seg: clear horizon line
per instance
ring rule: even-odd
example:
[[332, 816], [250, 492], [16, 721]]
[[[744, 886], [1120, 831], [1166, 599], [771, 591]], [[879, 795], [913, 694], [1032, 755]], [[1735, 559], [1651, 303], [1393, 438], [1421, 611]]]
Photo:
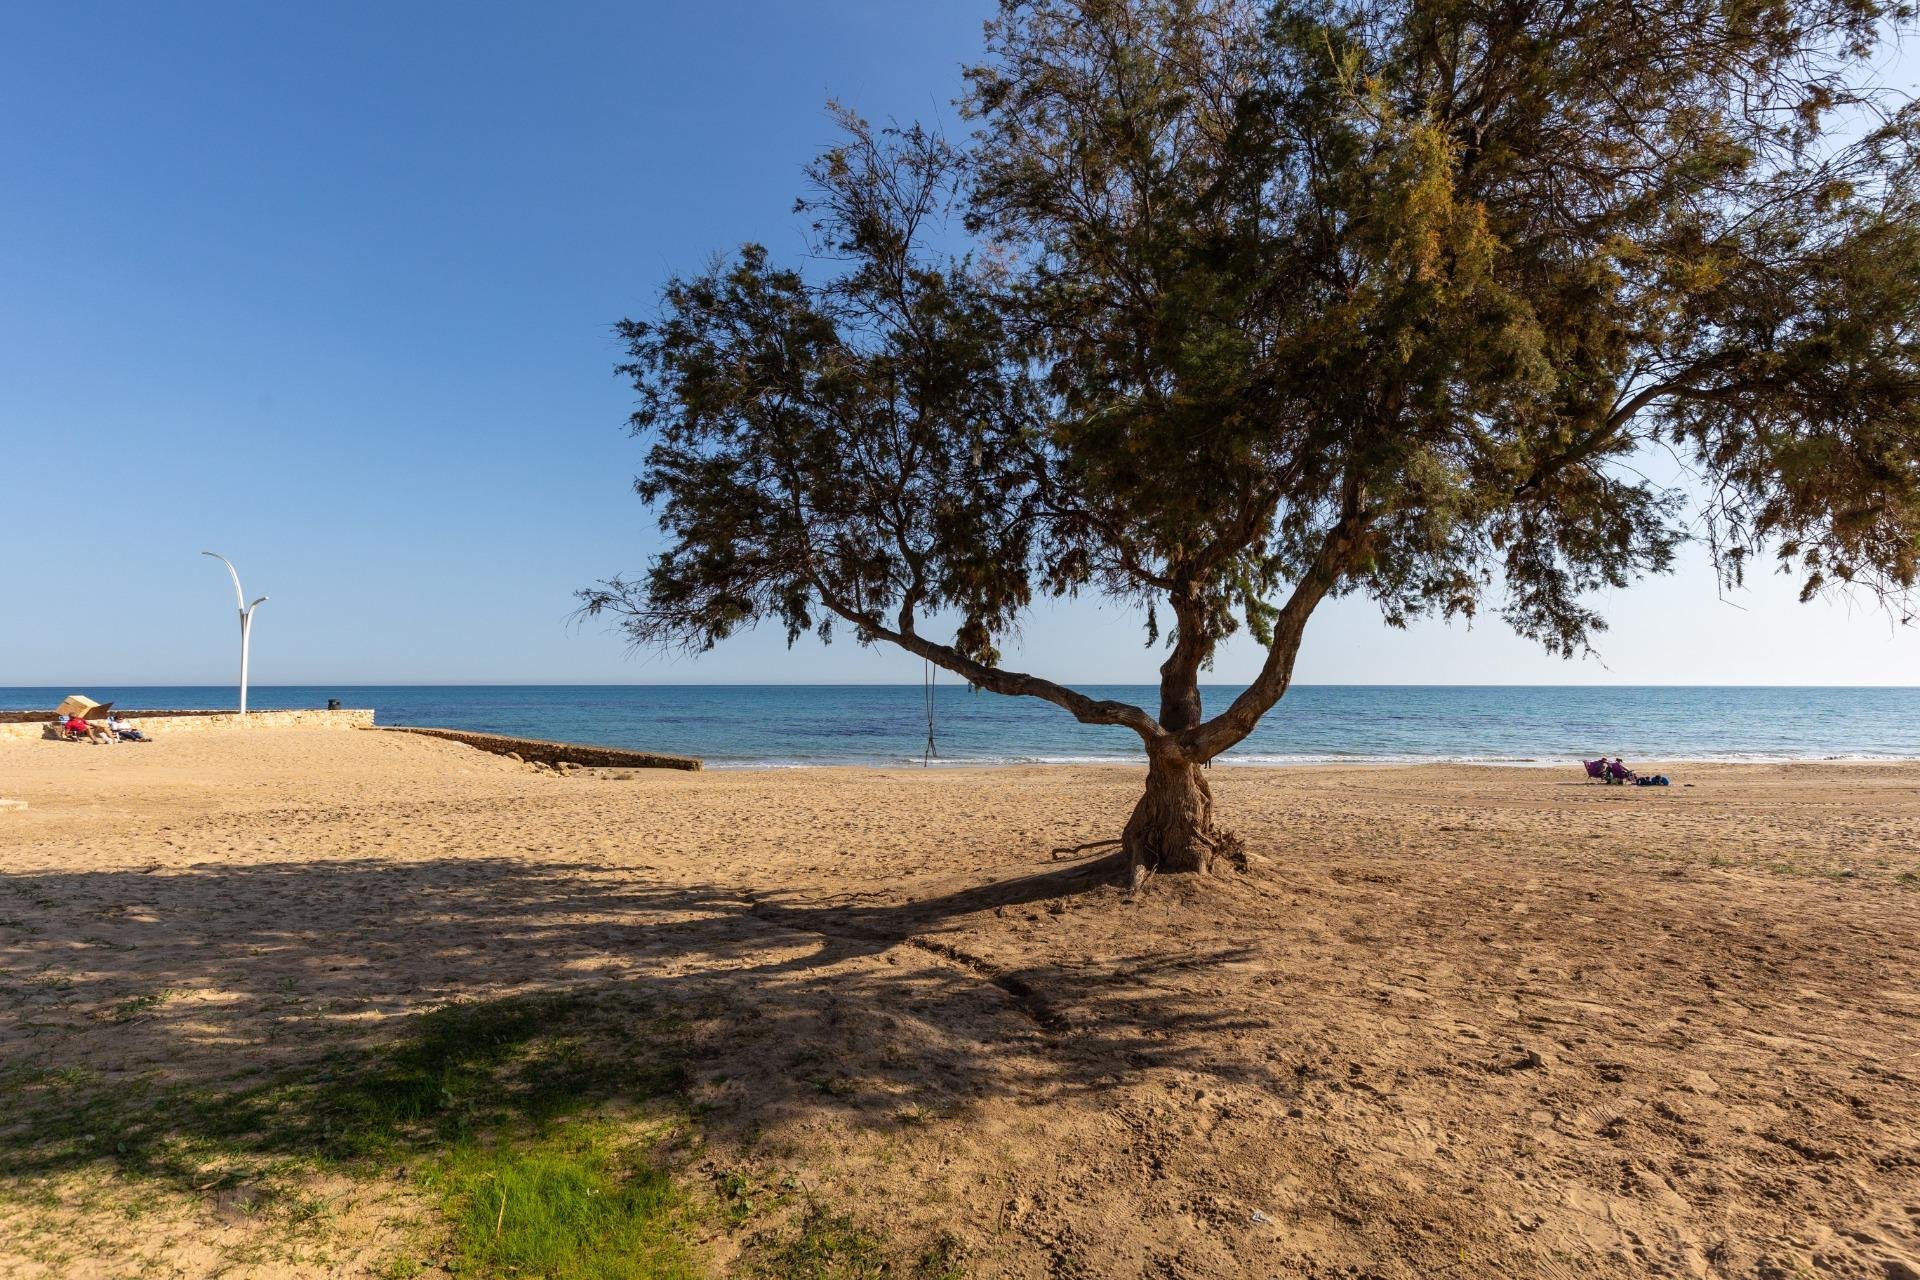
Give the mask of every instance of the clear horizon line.
[[[909, 681], [514, 681], [490, 680], [426, 680], [249, 682], [249, 690], [294, 689], [497, 688], [573, 689], [680, 688], [877, 688], [921, 689], [921, 683]], [[1506, 682], [1484, 681], [1427, 682], [1385, 681], [1296, 681], [1289, 688], [1514, 689], [1790, 689], [1907, 690], [1920, 689], [1920, 684], [1811, 682], [1724, 683], [1660, 682]], [[97, 680], [56, 684], [0, 685], [0, 689], [43, 691], [92, 687], [114, 687], [140, 689], [222, 689], [235, 687], [231, 681], [165, 681]], [[1073, 687], [1113, 687], [1158, 688], [1157, 680], [1087, 680], [1073, 682]], [[1242, 681], [1201, 682], [1201, 689], [1234, 689], [1247, 687]], [[949, 681], [944, 687], [962, 687]]]

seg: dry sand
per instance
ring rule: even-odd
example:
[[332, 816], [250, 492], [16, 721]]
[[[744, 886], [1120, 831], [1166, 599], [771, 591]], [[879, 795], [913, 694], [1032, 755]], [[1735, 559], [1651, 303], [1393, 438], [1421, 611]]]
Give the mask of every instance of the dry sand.
[[[1658, 1275], [1920, 1277], [1920, 766], [1673, 767], [1670, 790], [1601, 788], [1559, 771], [1428, 768], [1215, 769], [1222, 815], [1256, 854], [1251, 873], [1126, 896], [1048, 851], [1118, 831], [1139, 782], [1133, 769], [813, 770], [549, 778], [464, 747], [400, 734], [279, 731], [188, 735], [142, 747], [0, 743], [0, 791], [32, 804], [0, 815], [0, 1064], [194, 1081], [289, 1059], [450, 1000], [577, 987], [630, 990], [696, 1010], [709, 1147], [690, 1176], [727, 1169], [799, 1186], [910, 1243], [951, 1232], [972, 1275], [1425, 1277]], [[404, 1189], [318, 1184], [331, 1215], [302, 1246], [269, 1256], [245, 1249], [258, 1227], [218, 1196], [180, 1195], [131, 1221], [105, 1156], [89, 1188], [14, 1180], [0, 1206], [0, 1275], [373, 1274], [415, 1208]], [[703, 1245], [723, 1271], [740, 1242], [719, 1227]]]

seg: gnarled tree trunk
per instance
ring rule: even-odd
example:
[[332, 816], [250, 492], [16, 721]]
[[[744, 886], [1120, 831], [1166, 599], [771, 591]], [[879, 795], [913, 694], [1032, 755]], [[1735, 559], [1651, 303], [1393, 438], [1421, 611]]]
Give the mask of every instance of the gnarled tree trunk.
[[1220, 833], [1213, 824], [1213, 804], [1210, 790], [1199, 766], [1175, 755], [1150, 753], [1147, 787], [1124, 829], [1122, 840], [1131, 879], [1136, 883], [1148, 872], [1206, 873], [1212, 869], [1220, 847]]

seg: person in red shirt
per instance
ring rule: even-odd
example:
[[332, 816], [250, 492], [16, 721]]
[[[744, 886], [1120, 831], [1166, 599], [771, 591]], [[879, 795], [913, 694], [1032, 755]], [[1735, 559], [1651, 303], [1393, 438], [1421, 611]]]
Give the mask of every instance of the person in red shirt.
[[65, 727], [69, 739], [85, 738], [94, 743], [116, 743], [119, 739], [107, 726], [89, 721], [76, 716], [68, 718]]

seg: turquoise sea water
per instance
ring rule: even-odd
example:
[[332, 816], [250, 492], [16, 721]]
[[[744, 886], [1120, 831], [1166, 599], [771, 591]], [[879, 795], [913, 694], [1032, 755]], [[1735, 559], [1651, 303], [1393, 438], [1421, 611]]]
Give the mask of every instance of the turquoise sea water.
[[[1920, 688], [1749, 688], [1482, 686], [1303, 686], [1294, 688], [1255, 733], [1222, 761], [1277, 764], [1340, 761], [1477, 761], [1550, 764], [1601, 754], [1643, 760], [1920, 759]], [[359, 686], [254, 686], [249, 701], [256, 708], [323, 706], [332, 697], [349, 707], [373, 707], [382, 724], [428, 725], [698, 755], [714, 766], [920, 763], [928, 732], [920, 686]], [[956, 683], [935, 690], [935, 764], [1141, 760], [1138, 739], [1122, 728], [1082, 726], [1052, 704], [971, 692]], [[233, 687], [0, 688], [0, 709], [43, 709], [74, 691], [127, 708], [221, 708], [235, 705]], [[1084, 693], [1154, 706], [1156, 692], [1148, 686], [1084, 686]], [[1206, 689], [1209, 708], [1224, 707], [1238, 689]]]

